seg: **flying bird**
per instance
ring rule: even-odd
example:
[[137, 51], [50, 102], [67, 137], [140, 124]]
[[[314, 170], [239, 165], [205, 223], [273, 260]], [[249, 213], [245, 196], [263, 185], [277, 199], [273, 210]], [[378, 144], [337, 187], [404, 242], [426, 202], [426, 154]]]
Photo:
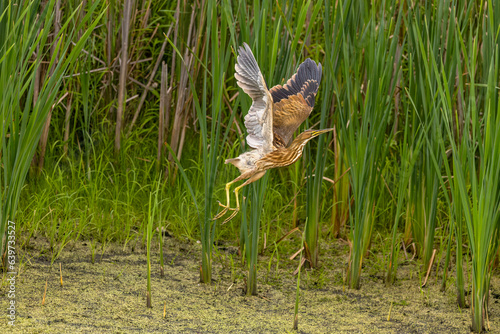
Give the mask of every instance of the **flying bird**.
[[[253, 102], [245, 118], [245, 125], [247, 132], [246, 143], [253, 149], [232, 159], [227, 159], [225, 163], [231, 163], [239, 169], [241, 175], [225, 185], [227, 205], [220, 204], [224, 209], [214, 217], [214, 220], [222, 217], [230, 210], [234, 212], [222, 223], [224, 224], [236, 216], [240, 208], [238, 193], [241, 188], [261, 178], [269, 169], [291, 165], [301, 157], [304, 147], [308, 141], [326, 132], [333, 130], [333, 128], [318, 130], [306, 130], [292, 140], [295, 131], [309, 115], [313, 109], [316, 95], [320, 84], [322, 73], [322, 65], [308, 58], [299, 66], [297, 71], [284, 86], [276, 85], [269, 90], [253, 54], [249, 46], [245, 42], [239, 49], [235, 71], [235, 76], [238, 86], [252, 98]], [[242, 180], [247, 180], [234, 189], [236, 200], [236, 208], [230, 208], [230, 188], [232, 184]]]

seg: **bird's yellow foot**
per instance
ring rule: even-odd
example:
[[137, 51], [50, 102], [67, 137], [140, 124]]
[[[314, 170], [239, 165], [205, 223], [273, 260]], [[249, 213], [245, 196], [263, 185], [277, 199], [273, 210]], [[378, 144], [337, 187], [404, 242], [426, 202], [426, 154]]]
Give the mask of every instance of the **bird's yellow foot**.
[[214, 220], [216, 220], [220, 218], [226, 214], [228, 210], [230, 210], [232, 211], [236, 209], [232, 208], [231, 208], [227, 205], [223, 205], [219, 200], [219, 205], [224, 208], [223, 210], [216, 215], [213, 219]]
[[235, 217], [239, 211], [239, 208], [229, 208], [229, 210], [233, 210], [233, 212], [229, 217], [225, 219], [223, 223], [220, 225], [224, 225], [225, 224]]

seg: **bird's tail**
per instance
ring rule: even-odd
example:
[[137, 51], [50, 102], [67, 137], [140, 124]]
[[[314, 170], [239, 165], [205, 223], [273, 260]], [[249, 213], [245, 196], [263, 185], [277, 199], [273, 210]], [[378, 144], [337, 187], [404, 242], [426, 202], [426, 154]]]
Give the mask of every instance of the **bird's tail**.
[[225, 164], [231, 163], [232, 164], [236, 166], [237, 166], [237, 162], [240, 160], [239, 157], [237, 158], [227, 159], [225, 160]]

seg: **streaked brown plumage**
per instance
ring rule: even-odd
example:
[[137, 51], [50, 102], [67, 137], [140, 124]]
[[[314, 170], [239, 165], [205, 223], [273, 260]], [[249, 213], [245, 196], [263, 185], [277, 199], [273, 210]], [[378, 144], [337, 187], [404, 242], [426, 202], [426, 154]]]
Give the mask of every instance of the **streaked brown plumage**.
[[[321, 64], [317, 65], [313, 60], [307, 59], [300, 65], [297, 71], [284, 86], [278, 85], [268, 90], [266, 84], [251, 50], [246, 43], [239, 49], [239, 53], [235, 67], [235, 77], [239, 86], [252, 98], [253, 102], [245, 118], [245, 124], [248, 134], [245, 142], [254, 149], [244, 153], [233, 159], [226, 159], [225, 164], [230, 163], [237, 167], [241, 173], [239, 177], [226, 184], [227, 205], [219, 204], [224, 208], [214, 219], [222, 217], [229, 209], [234, 211], [223, 223], [225, 223], [233, 218], [239, 210], [239, 204], [238, 191], [243, 187], [261, 178], [268, 169], [287, 166], [293, 163], [299, 159], [307, 142], [317, 136], [334, 129], [312, 130], [304, 131], [292, 141], [293, 133], [311, 113], [321, 79]], [[242, 184], [235, 188], [236, 208], [230, 208], [230, 186], [234, 183], [242, 180], [247, 180]]]

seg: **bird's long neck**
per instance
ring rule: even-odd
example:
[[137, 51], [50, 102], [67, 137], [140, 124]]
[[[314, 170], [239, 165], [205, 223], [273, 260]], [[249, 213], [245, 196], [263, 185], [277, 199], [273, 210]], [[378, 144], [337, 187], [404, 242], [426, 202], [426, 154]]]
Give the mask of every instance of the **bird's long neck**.
[[305, 133], [302, 133], [294, 139], [287, 149], [292, 156], [292, 159], [290, 159], [290, 164], [291, 164], [297, 161], [302, 156], [303, 150], [308, 141], [312, 139], [314, 137], [312, 137], [305, 139], [303, 135]]
[[258, 167], [263, 170], [272, 168], [283, 167], [290, 165], [297, 161], [302, 155], [303, 149], [308, 140], [306, 140], [301, 142], [298, 137], [286, 148], [279, 148], [267, 154], [261, 159], [257, 163]]
[[304, 148], [307, 143], [312, 139], [318, 136], [323, 133], [333, 130], [333, 128], [329, 129], [315, 130], [309, 130], [305, 131], [300, 134], [295, 138], [287, 149], [294, 156], [290, 163], [293, 163], [298, 160], [301, 156]]
[[294, 163], [302, 156], [303, 150], [308, 141], [312, 139], [320, 134], [326, 132], [323, 130], [319, 131], [309, 130], [302, 133], [294, 139], [288, 147], [284, 148], [278, 148], [261, 158], [256, 164], [260, 170], [264, 170], [272, 168], [280, 167], [284, 167]]

